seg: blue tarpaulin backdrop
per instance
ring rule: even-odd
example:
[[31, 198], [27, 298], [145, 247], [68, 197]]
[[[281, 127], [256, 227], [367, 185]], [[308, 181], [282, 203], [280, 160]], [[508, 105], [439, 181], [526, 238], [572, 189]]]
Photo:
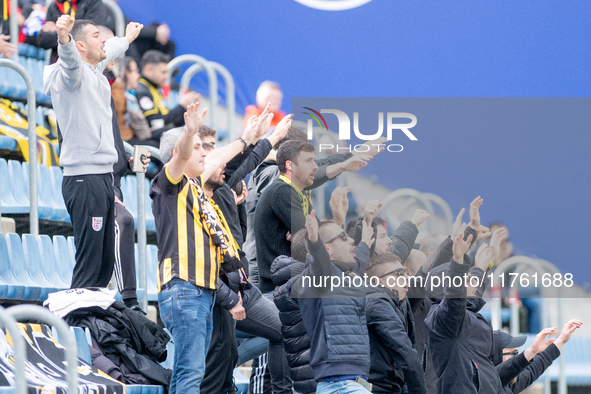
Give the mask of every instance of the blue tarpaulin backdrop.
[[[293, 0], [236, 0], [206, 1], [118, 0], [127, 17], [142, 22], [167, 21], [179, 54], [195, 53], [224, 65], [233, 75], [236, 82], [238, 111], [254, 101], [257, 87], [265, 78], [279, 82], [285, 94], [283, 109], [289, 113], [291, 97], [585, 97], [591, 90], [591, 27], [588, 17], [591, 13], [591, 3], [584, 1], [555, 2], [545, 1], [500, 2], [486, 1], [461, 1], [419, 2], [412, 0], [373, 0], [357, 8], [344, 11], [323, 11], [305, 6]], [[438, 194], [447, 200], [455, 213], [480, 193], [486, 200], [481, 212], [485, 223], [495, 220], [505, 221], [511, 230], [511, 239], [518, 250], [553, 262], [564, 272], [572, 272], [577, 283], [591, 282], [590, 258], [586, 248], [591, 235], [588, 222], [591, 217], [589, 170], [591, 166], [588, 150], [591, 145], [590, 127], [578, 129], [559, 128], [553, 131], [524, 127], [517, 134], [514, 127], [505, 127], [500, 115], [493, 135], [475, 132], [458, 135], [422, 135], [424, 160], [409, 155], [396, 159], [396, 171], [383, 171], [378, 180], [390, 187], [409, 187]], [[467, 161], [480, 170], [471, 169], [468, 177], [462, 175]], [[205, 81], [195, 77], [195, 87], [204, 91]], [[557, 119], [566, 115], [556, 112]]]

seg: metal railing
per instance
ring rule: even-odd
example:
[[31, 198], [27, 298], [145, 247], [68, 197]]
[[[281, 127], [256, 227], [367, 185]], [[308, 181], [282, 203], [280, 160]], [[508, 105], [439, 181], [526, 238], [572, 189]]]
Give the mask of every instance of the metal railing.
[[14, 394], [25, 394], [27, 391], [27, 385], [25, 377], [25, 372], [26, 352], [24, 339], [14, 317], [3, 308], [0, 306], [0, 324], [5, 327], [12, 337], [14, 352], [14, 367], [15, 381]]
[[[138, 270], [137, 274], [139, 281], [136, 288], [145, 290], [145, 296], [138, 301], [142, 309], [147, 313], [148, 300], [147, 294], [148, 290], [147, 285], [147, 261], [146, 254], [147, 244], [146, 221], [146, 208], [145, 189], [144, 185], [145, 181], [145, 174], [142, 172], [136, 173], [137, 189], [137, 222], [138, 244], [138, 259], [137, 264]], [[150, 153], [152, 158], [162, 162], [160, 151], [154, 147], [149, 147]], [[133, 146], [124, 141], [125, 151], [133, 155]]]
[[[7, 67], [12, 69], [19, 73], [25, 81], [27, 89], [28, 121], [28, 136], [29, 158], [29, 189], [30, 211], [30, 233], [36, 236], [39, 236], [38, 208], [37, 173], [37, 165], [38, 161], [37, 150], [36, 119], [36, 111], [35, 88], [32, 78], [24, 67], [14, 60], [6, 59], [0, 59], [0, 67]], [[15, 4], [18, 2], [14, 1], [10, 4]]]
[[[125, 37], [125, 31], [126, 27], [125, 22], [125, 18], [121, 9], [115, 1], [109, 0], [103, 0], [103, 4], [113, 12], [115, 19], [115, 30], [114, 34], [119, 37]], [[54, 0], [48, 0], [52, 2]]]
[[186, 55], [181, 55], [175, 58], [168, 63], [168, 76], [165, 83], [166, 86], [170, 86], [173, 72], [180, 66], [187, 63], [196, 63], [201, 65], [206, 71], [208, 78], [210, 100], [211, 104], [209, 110], [210, 122], [209, 126], [214, 129], [216, 129], [216, 118], [218, 98], [218, 90], [216, 73], [210, 62], [200, 56], [192, 54], [184, 54]]
[[66, 376], [68, 391], [70, 393], [78, 393], [78, 372], [77, 368], [78, 364], [77, 347], [76, 341], [69, 327], [65, 321], [55, 315], [47, 309], [36, 305], [19, 305], [7, 309], [4, 311], [17, 321], [28, 319], [32, 319], [43, 322], [56, 328], [60, 336], [60, 339], [66, 349]]
[[[236, 138], [235, 113], [236, 109], [235, 96], [235, 84], [232, 75], [225, 67], [218, 63], [210, 61], [208, 63], [224, 80], [226, 87], [226, 100], [227, 110], [228, 132], [231, 141]], [[182, 76], [180, 84], [180, 91], [185, 91], [189, 89], [191, 79], [199, 72], [204, 70], [204, 68], [200, 63], [196, 63], [188, 68]], [[212, 101], [212, 106], [214, 105]], [[217, 107], [217, 102], [215, 104]]]
[[[417, 190], [408, 188], [401, 188], [403, 189], [398, 189], [388, 194], [384, 200], [380, 212], [384, 212], [388, 221], [392, 223], [397, 227], [399, 226], [402, 221], [401, 219], [413, 204], [417, 203], [422, 206], [422, 208], [431, 214], [433, 214], [433, 208], [429, 199]], [[401, 208], [398, 215], [388, 209], [389, 206], [397, 203], [402, 203]], [[428, 228], [428, 232], [432, 233], [432, 222], [428, 221], [425, 223]]]

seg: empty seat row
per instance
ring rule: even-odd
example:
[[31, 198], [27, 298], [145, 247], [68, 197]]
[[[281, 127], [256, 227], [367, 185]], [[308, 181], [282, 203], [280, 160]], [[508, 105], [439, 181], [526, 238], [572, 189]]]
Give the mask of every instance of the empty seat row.
[[[135, 227], [137, 230], [138, 205], [137, 190], [138, 192], [137, 183], [137, 177], [132, 175], [133, 176], [126, 176], [121, 178], [121, 188], [124, 199], [124, 203], [126, 207], [133, 216], [135, 223]], [[154, 216], [152, 210], [152, 201], [149, 195], [149, 193], [151, 182], [148, 178], [144, 180], [145, 199], [146, 225], [146, 230], [156, 232]]]
[[[1, 206], [2, 212], [10, 214], [25, 214], [30, 213], [29, 188], [29, 163], [10, 160], [0, 159], [0, 180]], [[37, 164], [38, 218], [54, 221], [70, 222], [70, 218], [65, 205], [62, 194], [62, 187], [63, 173], [60, 167], [49, 167]], [[124, 203], [134, 218], [137, 229], [137, 176], [126, 176], [121, 179], [121, 187], [124, 198]], [[154, 217], [152, 211], [152, 201], [149, 196], [150, 180], [144, 179], [146, 227], [147, 231], [156, 231]]]
[[55, 236], [53, 241], [46, 235], [35, 236], [25, 233], [22, 238], [18, 234], [9, 233], [4, 236], [0, 236], [0, 283], [0, 299], [11, 300], [36, 301], [44, 301], [50, 293], [63, 290], [69, 288], [74, 267], [73, 238], [69, 243], [64, 236]]
[[[46, 235], [34, 236], [30, 234], [24, 234], [21, 239], [18, 234], [10, 233], [5, 236], [0, 236], [0, 291], [0, 300], [44, 301], [50, 293], [69, 288], [71, 283], [73, 270], [75, 265], [75, 245], [74, 238], [57, 235], [52, 239]], [[157, 302], [157, 294], [158, 250], [156, 245], [148, 245], [146, 252], [148, 301]], [[137, 256], [137, 244], [135, 243], [137, 292], [138, 301], [145, 297], [146, 290], [139, 288], [139, 260]], [[116, 298], [120, 299], [119, 293]]]
[[[43, 84], [43, 73], [45, 62], [41, 60], [31, 57], [18, 56], [15, 60], [26, 69], [28, 73], [31, 77], [35, 88], [35, 96], [37, 103], [51, 105], [51, 98], [44, 93]], [[7, 67], [0, 67], [0, 95], [10, 97], [17, 99], [27, 99], [27, 89], [25, 81], [21, 75], [14, 70]]]
[[[2, 212], [13, 214], [23, 214], [30, 213], [29, 188], [29, 163], [12, 160], [8, 160], [0, 159], [0, 171], [1, 203]], [[48, 220], [70, 222], [70, 218], [67, 212], [61, 192], [61, 187], [63, 176], [62, 170], [58, 167], [49, 167], [37, 164], [38, 213], [39, 218]]]

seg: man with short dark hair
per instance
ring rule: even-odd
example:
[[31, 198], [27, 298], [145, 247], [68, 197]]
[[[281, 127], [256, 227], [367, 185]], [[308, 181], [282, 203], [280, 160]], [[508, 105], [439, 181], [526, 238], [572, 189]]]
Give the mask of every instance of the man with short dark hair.
[[108, 63], [123, 53], [140, 32], [142, 24], [131, 23], [127, 26], [125, 38], [114, 37], [106, 41], [93, 21], [75, 20], [68, 15], [62, 15], [57, 22], [59, 61], [44, 70], [44, 92], [51, 96], [62, 140], [61, 144], [60, 163], [64, 170], [62, 192], [72, 224], [76, 247], [76, 258], [71, 287], [106, 287], [113, 273], [115, 242], [115, 228], [113, 178], [113, 165], [119, 160], [113, 137], [110, 86], [103, 72]]
[[168, 63], [170, 59], [167, 55], [156, 50], [149, 50], [142, 56], [141, 65], [141, 77], [138, 82], [136, 90], [136, 96], [141, 109], [152, 130], [152, 137], [156, 142], [156, 147], [158, 147], [158, 142], [163, 132], [175, 127], [180, 127], [184, 125], [183, 115], [188, 105], [197, 101], [200, 96], [194, 92], [190, 92], [181, 96], [179, 105], [172, 109], [167, 108], [163, 97], [160, 91], [166, 81], [168, 74]]
[[314, 175], [318, 167], [315, 161], [314, 146], [309, 143], [294, 140], [285, 142], [277, 153], [277, 163], [281, 176], [271, 184], [262, 194], [255, 213], [254, 225], [257, 254], [257, 262], [259, 269], [259, 287], [263, 293], [274, 291], [274, 286], [271, 279], [270, 267], [276, 257], [282, 255], [291, 256], [290, 234], [295, 233], [304, 227], [305, 219], [311, 209], [311, 201], [308, 195], [303, 192], [304, 188], [313, 184], [314, 180]]

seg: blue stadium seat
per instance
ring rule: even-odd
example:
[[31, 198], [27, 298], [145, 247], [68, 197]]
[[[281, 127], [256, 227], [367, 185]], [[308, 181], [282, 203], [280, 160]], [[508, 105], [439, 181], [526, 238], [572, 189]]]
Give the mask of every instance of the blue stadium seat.
[[126, 193], [122, 190], [124, 194], [124, 203], [129, 212], [131, 213], [134, 219], [134, 228], [137, 228], [137, 184], [137, 180], [136, 176], [126, 176]]
[[146, 259], [147, 269], [147, 287], [148, 301], [158, 301], [157, 274], [158, 276], [158, 247], [155, 245], [147, 245]]
[[0, 67], [0, 96], [8, 96], [11, 88], [9, 84], [8, 75], [8, 71], [10, 70], [6, 67]]
[[0, 235], [0, 261], [3, 261], [0, 265], [0, 279], [2, 299], [11, 300], [22, 300], [25, 294], [25, 287], [19, 283], [14, 276], [12, 265], [5, 238]]
[[61, 184], [59, 189], [55, 190], [55, 185], [52, 180], [50, 167], [39, 164], [38, 167], [38, 190], [43, 192], [43, 194], [47, 203], [51, 205], [53, 214], [52, 215], [51, 220], [56, 221], [64, 221], [68, 215], [63, 199], [61, 192]]
[[70, 224], [71, 220], [66, 208], [62, 193], [62, 189], [63, 173], [60, 167], [53, 166], [49, 167], [50, 173], [50, 178], [53, 185], [52, 188], [54, 191], [54, 201], [59, 209], [65, 210], [66, 216], [64, 221]]
[[[17, 142], [14, 138], [4, 135], [0, 135], [0, 149], [5, 149], [10, 151], [14, 151], [15, 150], [17, 146]], [[1, 75], [0, 73], [0, 77], [1, 79]], [[1, 97], [1, 92], [0, 95]]]
[[29, 197], [27, 192], [25, 188], [25, 183], [28, 182], [28, 178], [24, 178], [21, 162], [13, 160], [8, 160], [8, 172], [10, 180], [10, 184], [12, 189], [12, 193], [15, 200], [19, 205], [27, 207], [25, 212], [21, 213], [29, 213], [30, 211]]
[[53, 244], [58, 270], [59, 275], [64, 282], [69, 287], [71, 283], [72, 279], [73, 271], [75, 264], [75, 259], [70, 250], [67, 239], [63, 236], [59, 235], [55, 235], [53, 238]]
[[43, 288], [36, 284], [34, 280], [30, 276], [26, 266], [24, 251], [20, 237], [14, 233], [8, 233], [6, 236], [6, 241], [10, 258], [13, 274], [18, 284], [25, 286], [25, 291], [23, 296], [23, 300], [28, 301], [40, 301], [43, 296], [47, 297], [47, 293]]
[[[38, 172], [37, 177], [38, 205], [38, 215], [40, 219], [51, 220], [54, 214], [52, 204], [48, 197], [48, 193], [42, 193], [43, 187], [41, 178]], [[29, 162], [22, 162], [22, 170], [25, 181], [25, 190], [28, 196], [29, 194]]]
[[152, 209], [152, 200], [149, 195], [149, 191], [151, 186], [151, 182], [149, 179], [145, 179], [145, 200], [146, 222], [146, 230], [156, 232], [155, 220]]
[[45, 104], [50, 105], [52, 104], [51, 97], [45, 94], [43, 86], [43, 75], [45, 64], [44, 60], [36, 60], [34, 65], [35, 69], [35, 74], [39, 76], [39, 84], [40, 82], [38, 93], [37, 92], [37, 82], [36, 85], [36, 92], [37, 102], [40, 104]]
[[[72, 256], [72, 260], [74, 261], [74, 265], [76, 265], [76, 243], [74, 242], [74, 238], [75, 237], [72, 236], [68, 237], [68, 249], [70, 252], [70, 256]], [[74, 272], [74, 268], [72, 265], [72, 272]]]
[[[47, 276], [42, 262], [40, 246], [36, 237], [31, 234], [23, 234], [22, 239], [26, 268], [30, 276], [37, 285], [44, 288], [44, 293], [48, 294], [59, 290], [63, 290], [63, 288], [58, 289], [55, 284], [53, 284]], [[50, 269], [55, 269], [55, 267], [47, 267]], [[42, 296], [41, 302], [45, 300]]]
[[60, 267], [56, 258], [54, 246], [50, 237], [46, 235], [39, 235], [38, 240], [40, 251], [42, 267], [46, 277], [47, 277], [52, 285], [57, 288], [66, 289], [70, 287], [70, 282], [66, 282], [60, 275]]
[[233, 371], [234, 383], [237, 389], [236, 394], [247, 394], [248, 392], [249, 385], [250, 381], [250, 378], [243, 375], [237, 367]]
[[[3, 96], [11, 97], [17, 99], [25, 99], [27, 90], [26, 89], [26, 85], [23, 78], [19, 73], [12, 69], [5, 67], [0, 67], [4, 74], [2, 80], [4, 83]], [[15, 60], [14, 56], [12, 59]]]
[[9, 176], [8, 164], [5, 159], [0, 159], [0, 177], [1, 199], [1, 207], [3, 213], [15, 214], [22, 213], [29, 213], [30, 208], [29, 208], [28, 204], [25, 204], [16, 200], [13, 194], [13, 188], [10, 175]]

